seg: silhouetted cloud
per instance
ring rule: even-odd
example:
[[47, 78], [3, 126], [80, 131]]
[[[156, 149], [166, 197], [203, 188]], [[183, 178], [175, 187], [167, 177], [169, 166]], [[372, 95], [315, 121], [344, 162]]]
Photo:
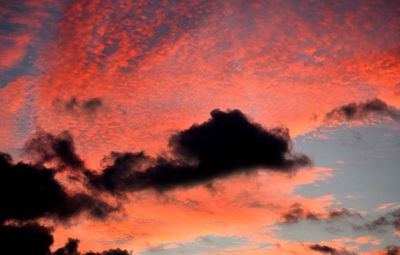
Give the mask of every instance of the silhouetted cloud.
[[153, 188], [160, 191], [208, 182], [214, 179], [242, 172], [250, 172], [261, 167], [274, 172], [291, 173], [300, 167], [310, 165], [311, 161], [306, 155], [293, 153], [291, 140], [287, 129], [279, 128], [267, 130], [260, 125], [249, 120], [243, 113], [238, 110], [226, 111], [215, 110], [210, 113], [212, 118], [201, 124], [196, 124], [187, 129], [174, 134], [170, 139], [169, 143], [173, 156], [172, 158], [159, 157], [151, 158], [142, 152], [132, 153], [113, 153], [114, 163], [106, 168], [101, 174], [86, 172], [90, 184], [95, 188], [113, 193], [140, 190], [148, 188]]
[[0, 226], [0, 254], [25, 255], [50, 255], [50, 247], [53, 243], [53, 238], [50, 229], [47, 228], [35, 223], [26, 224], [17, 226], [8, 225]]
[[365, 120], [372, 117], [383, 117], [398, 121], [400, 118], [400, 111], [394, 107], [390, 106], [383, 101], [379, 99], [373, 99], [364, 102], [356, 103], [352, 103], [341, 106], [332, 110], [325, 115], [325, 122], [340, 121], [360, 121]]
[[128, 153], [122, 153], [112, 152], [108, 158], [113, 160], [112, 164], [103, 170], [102, 174], [95, 174], [91, 172], [87, 171], [85, 173], [89, 180], [91, 186], [103, 190], [113, 193], [117, 193], [121, 191], [140, 189], [141, 185], [146, 186], [145, 182], [144, 173], [143, 171], [151, 160], [151, 159], [142, 152], [134, 153], [126, 152]]
[[39, 131], [34, 134], [26, 143], [23, 149], [24, 153], [29, 156], [34, 160], [36, 164], [41, 165], [50, 162], [54, 162], [58, 164], [58, 169], [62, 169], [68, 167], [75, 169], [79, 169], [84, 167], [84, 163], [82, 159], [76, 154], [75, 149], [74, 143], [71, 135], [66, 131], [58, 135], [54, 135], [47, 133]]
[[[195, 125], [172, 136], [169, 143], [172, 157], [151, 157], [142, 152], [111, 153], [107, 159], [113, 162], [99, 174], [84, 168], [84, 161], [76, 154], [72, 136], [67, 132], [56, 135], [41, 132], [36, 133], [25, 145], [23, 151], [33, 159], [33, 164], [21, 162], [14, 163], [8, 154], [0, 153], [0, 225], [2, 233], [10, 233], [12, 246], [18, 246], [18, 234], [22, 235], [22, 241], [27, 232], [32, 234], [32, 240], [38, 239], [36, 244], [41, 250], [36, 253], [48, 255], [52, 239], [50, 230], [35, 223], [25, 224], [42, 217], [66, 220], [85, 211], [92, 217], [104, 218], [116, 208], [88, 194], [80, 193], [68, 194], [55, 177], [58, 169], [70, 168], [83, 171], [85, 179], [80, 181], [88, 181], [89, 186], [115, 194], [151, 188], [161, 191], [201, 183], [208, 183], [213, 179], [241, 172], [248, 172], [260, 168], [283, 173], [293, 173], [297, 168], [311, 164], [310, 159], [305, 155], [293, 153], [291, 141], [287, 130], [281, 128], [268, 130], [249, 120], [244, 114], [237, 110], [225, 112], [214, 110], [211, 114], [211, 119], [201, 124]], [[56, 251], [54, 255], [80, 255], [78, 248], [78, 240], [70, 239], [66, 245]], [[85, 255], [127, 255], [127, 251], [116, 249], [98, 253], [90, 252]], [[13, 227], [6, 224], [10, 221], [17, 223]], [[47, 163], [54, 165], [55, 169], [47, 167]], [[29, 249], [29, 242], [22, 249]]]
[[57, 99], [54, 101], [54, 105], [57, 109], [71, 113], [79, 114], [83, 114], [87, 115], [92, 116], [98, 112], [103, 106], [103, 100], [100, 98], [91, 98], [84, 100], [80, 100], [75, 97], [70, 98], [72, 99], [66, 100]]
[[315, 251], [319, 251], [318, 252], [331, 254], [335, 252], [336, 250], [336, 249], [329, 246], [317, 244], [313, 244], [315, 245], [311, 245], [310, 248], [311, 249]]
[[36, 223], [31, 223], [18, 226], [6, 225], [0, 227], [0, 241], [1, 245], [0, 250], [1, 254], [20, 255], [130, 255], [131, 253], [126, 250], [118, 249], [112, 249], [99, 252], [93, 252], [81, 253], [78, 248], [79, 244], [79, 240], [70, 238], [64, 246], [51, 253], [50, 248], [53, 243], [53, 237], [51, 233], [51, 229], [47, 228]]
[[79, 240], [70, 238], [67, 242], [64, 247], [58, 249], [52, 254], [55, 255], [79, 255], [78, 250]]
[[326, 213], [328, 214], [322, 214], [311, 212], [308, 210], [302, 208], [301, 204], [295, 203], [290, 207], [289, 211], [282, 215], [282, 223], [295, 223], [302, 219], [319, 221], [322, 220], [329, 220], [341, 218], [352, 218], [350, 217], [362, 218], [361, 214], [349, 210], [345, 208], [340, 208], [331, 210]]
[[128, 251], [120, 249], [109, 249], [111, 250], [107, 250], [102, 252], [90, 252], [84, 254], [86, 255], [128, 255], [132, 254], [128, 252]]
[[289, 134], [287, 129], [279, 128], [268, 130], [264, 128], [260, 125], [249, 120], [243, 113], [238, 110], [234, 110], [226, 112], [214, 109], [211, 113], [211, 119], [199, 125], [194, 125], [188, 129], [180, 132], [172, 136], [169, 143], [175, 154], [186, 159], [198, 161], [201, 168], [206, 168], [212, 171], [219, 171], [223, 174], [240, 168], [244, 169], [248, 169], [260, 167], [267, 168], [277, 171], [287, 172], [300, 167], [310, 164], [310, 159], [304, 155], [299, 155], [292, 153], [292, 145]]
[[32, 165], [21, 162], [14, 164], [11, 157], [7, 154], [0, 152], [0, 254], [33, 255], [50, 255], [49, 248], [53, 242], [53, 238], [51, 234], [51, 230], [36, 223], [32, 223], [32, 221], [41, 217], [48, 217], [55, 218], [59, 220], [66, 220], [85, 211], [95, 218], [103, 218], [116, 209], [103, 201], [84, 193], [68, 194], [61, 185], [55, 178], [56, 171], [44, 167], [39, 165]]
[[325, 245], [315, 244], [310, 246], [310, 249], [321, 253], [323, 254], [336, 255], [355, 255], [358, 254], [353, 252], [345, 250], [344, 248], [340, 249], [341, 250]]
[[78, 249], [79, 241], [80, 240], [74, 239], [69, 239], [65, 246], [56, 250], [52, 255], [130, 255], [131, 253], [126, 250], [117, 249], [113, 249], [100, 252], [96, 252], [80, 253]]
[[39, 166], [35, 166], [21, 162], [14, 164], [10, 156], [1, 152], [0, 157], [0, 224], [6, 220], [12, 219], [15, 220], [32, 220], [41, 217], [54, 217], [63, 220], [65, 220], [86, 210], [92, 217], [102, 218], [116, 209], [106, 203], [83, 193], [69, 195], [55, 178], [55, 171]]

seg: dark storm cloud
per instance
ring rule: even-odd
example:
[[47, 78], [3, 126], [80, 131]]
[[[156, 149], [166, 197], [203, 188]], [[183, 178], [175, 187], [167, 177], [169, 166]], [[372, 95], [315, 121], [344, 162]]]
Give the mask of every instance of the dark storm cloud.
[[311, 164], [311, 160], [306, 155], [293, 153], [291, 140], [287, 130], [280, 128], [267, 130], [260, 125], [249, 120], [243, 113], [238, 110], [226, 111], [215, 110], [211, 112], [211, 119], [201, 124], [196, 124], [185, 130], [174, 134], [170, 139], [169, 144], [174, 158], [150, 158], [142, 152], [132, 153], [114, 154], [115, 161], [100, 174], [86, 173], [90, 184], [95, 188], [113, 193], [140, 190], [148, 188], [153, 188], [160, 191], [171, 189], [178, 187], [194, 185], [200, 183], [206, 183], [214, 179], [242, 172], [251, 172], [258, 168], [264, 168], [274, 172], [292, 173], [297, 169]]
[[14, 164], [10, 156], [1, 152], [0, 157], [0, 224], [7, 220], [33, 220], [40, 217], [53, 217], [62, 220], [66, 220], [71, 217], [85, 211], [95, 218], [102, 218], [115, 209], [103, 201], [96, 199], [86, 194], [80, 193], [69, 195], [55, 178], [55, 171], [38, 166], [35, 166], [21, 162]]
[[104, 106], [103, 101], [101, 98], [91, 98], [84, 100], [80, 100], [75, 97], [70, 98], [72, 99], [66, 100], [56, 99], [54, 102], [54, 106], [60, 110], [75, 114], [83, 114], [88, 116], [92, 116], [96, 114]]
[[282, 215], [282, 222], [285, 223], [295, 223], [302, 219], [318, 221], [323, 220], [330, 220], [344, 218], [362, 218], [362, 217], [359, 213], [355, 212], [353, 212], [345, 208], [335, 209], [334, 209], [330, 211], [325, 215], [314, 213], [302, 208], [303, 207], [299, 204], [297, 203], [292, 205], [288, 212]]
[[80, 253], [78, 249], [79, 244], [79, 240], [75, 239], [69, 239], [65, 246], [56, 250], [52, 255], [128, 255], [132, 253], [127, 252], [129, 251], [118, 249], [114, 249], [108, 250], [101, 252], [96, 252]]
[[50, 162], [54, 162], [58, 164], [58, 168], [61, 169], [68, 167], [75, 169], [80, 169], [84, 167], [84, 163], [82, 159], [76, 154], [75, 149], [74, 143], [72, 137], [68, 132], [64, 132], [58, 135], [53, 135], [48, 133], [42, 132], [37, 132], [27, 141], [23, 149], [24, 153], [29, 156], [39, 165]]
[[387, 229], [391, 227], [397, 230], [400, 230], [400, 209], [397, 209], [397, 210], [390, 212], [383, 216], [378, 217], [378, 218], [370, 222], [366, 223], [362, 225], [353, 225], [354, 230], [359, 231], [364, 231], [379, 232], [383, 232], [387, 231]]
[[390, 106], [383, 101], [379, 99], [373, 99], [364, 102], [356, 103], [352, 103], [345, 105], [339, 107], [332, 110], [325, 115], [325, 122], [338, 121], [360, 121], [365, 120], [372, 117], [382, 117], [387, 118], [398, 121], [400, 120], [400, 111], [394, 107]]
[[49, 249], [53, 242], [53, 238], [50, 229], [34, 223], [31, 223], [18, 226], [14, 226], [8, 225], [0, 226], [0, 254], [27, 255], [50, 255], [50, 249]]

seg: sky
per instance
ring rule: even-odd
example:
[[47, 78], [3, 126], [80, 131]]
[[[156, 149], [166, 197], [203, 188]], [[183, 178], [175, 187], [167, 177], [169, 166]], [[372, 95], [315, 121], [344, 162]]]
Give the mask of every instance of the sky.
[[99, 0], [0, 0], [0, 248], [7, 254], [58, 255], [167, 255], [174, 254], [219, 255], [298, 254], [325, 255], [400, 255], [400, 1], [313, 1], [256, 1], [161, 0], [157, 1]]

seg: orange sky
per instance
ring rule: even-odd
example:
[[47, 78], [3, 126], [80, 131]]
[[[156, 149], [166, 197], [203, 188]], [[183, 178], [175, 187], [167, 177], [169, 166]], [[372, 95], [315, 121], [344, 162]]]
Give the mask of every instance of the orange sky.
[[[6, 32], [0, 33], [0, 80], [0, 120], [0, 151], [7, 151], [17, 158], [23, 158], [19, 150], [32, 132], [39, 130], [57, 134], [67, 129], [73, 136], [76, 148], [88, 167], [97, 169], [101, 159], [111, 151], [145, 151], [152, 155], [168, 152], [167, 141], [172, 133], [206, 121], [212, 109], [239, 109], [265, 127], [286, 126], [294, 138], [312, 132], [322, 125], [323, 116], [333, 108], [352, 102], [378, 98], [395, 107], [400, 107], [400, 6], [398, 1], [353, 1], [349, 2], [295, 1], [171, 1], [121, 1], [103, 0], [62, 2], [46, 0], [22, 1], [18, 10], [10, 4], [0, 4], [0, 21]], [[273, 225], [281, 220], [281, 216], [293, 203], [300, 203], [309, 210], [326, 214], [327, 207], [336, 204], [335, 193], [313, 198], [295, 194], [295, 187], [327, 179], [334, 174], [330, 167], [316, 166], [308, 170], [303, 170], [293, 177], [261, 173], [255, 176], [236, 176], [217, 181], [215, 192], [202, 186], [160, 194], [148, 191], [131, 194], [122, 201], [123, 209], [105, 222], [92, 220], [84, 216], [72, 220], [70, 225], [60, 224], [55, 227], [55, 247], [59, 247], [71, 236], [79, 238], [83, 250], [119, 247], [139, 253], [166, 243], [187, 243], [203, 235], [244, 236], [247, 240], [246, 246], [233, 248], [228, 254], [313, 254], [307, 245], [293, 240], [282, 240], [276, 237]], [[79, 108], [71, 112], [62, 105], [73, 98], [80, 104], [93, 98], [101, 98], [101, 110], [89, 113]], [[342, 240], [332, 240], [333, 247], [341, 247], [347, 244]], [[276, 246], [259, 247], [268, 243]]]

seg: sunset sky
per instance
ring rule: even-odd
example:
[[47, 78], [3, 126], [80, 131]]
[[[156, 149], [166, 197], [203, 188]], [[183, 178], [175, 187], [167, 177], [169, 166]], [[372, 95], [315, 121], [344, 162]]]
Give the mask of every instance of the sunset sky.
[[0, 0], [0, 254], [55, 255], [226, 255], [399, 255], [400, 249], [400, 2], [396, 0], [357, 1], [277, 0], [268, 1], [162, 0]]

